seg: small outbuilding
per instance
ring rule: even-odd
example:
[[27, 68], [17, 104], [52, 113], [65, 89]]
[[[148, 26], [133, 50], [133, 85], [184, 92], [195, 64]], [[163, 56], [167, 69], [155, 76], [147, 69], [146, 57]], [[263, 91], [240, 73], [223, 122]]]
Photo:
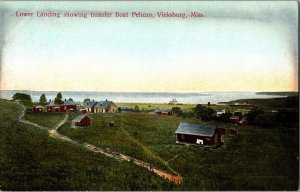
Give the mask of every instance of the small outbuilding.
[[191, 124], [192, 123], [181, 122], [175, 132], [176, 143], [179, 144], [190, 144], [208, 146], [213, 146], [218, 145], [221, 141], [223, 133], [224, 135], [224, 130], [219, 129], [215, 126], [211, 125]]
[[109, 127], [114, 127], [114, 122], [109, 122]]
[[32, 110], [34, 112], [43, 112], [44, 111], [44, 107], [40, 105], [36, 106], [34, 106]]
[[172, 115], [172, 109], [162, 109], [162, 110], [161, 114], [164, 115]]
[[236, 136], [238, 134], [238, 130], [234, 128], [231, 128], [230, 131], [230, 135], [232, 136]]
[[72, 124], [76, 126], [85, 126], [90, 125], [91, 121], [91, 119], [87, 116], [89, 115], [83, 114], [76, 117], [76, 118], [72, 120]]
[[240, 117], [238, 116], [231, 116], [230, 119], [230, 123], [239, 124], [240, 122]]
[[169, 108], [162, 109], [159, 108], [155, 109], [154, 113], [158, 114], [159, 115], [172, 115], [172, 109], [167, 109]]
[[248, 121], [246, 117], [243, 117], [239, 122], [240, 125], [247, 125], [248, 123]]

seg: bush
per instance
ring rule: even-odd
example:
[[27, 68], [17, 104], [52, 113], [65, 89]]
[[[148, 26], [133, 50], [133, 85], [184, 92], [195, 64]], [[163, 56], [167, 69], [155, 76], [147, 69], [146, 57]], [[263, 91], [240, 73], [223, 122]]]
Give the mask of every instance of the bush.
[[133, 110], [135, 111], [133, 112], [139, 112], [140, 111], [139, 106], [135, 105]]
[[264, 111], [262, 109], [255, 107], [256, 108], [252, 109], [251, 110], [246, 116], [248, 120], [249, 124], [255, 124], [254, 119], [255, 121], [255, 119], [258, 115], [263, 113]]
[[199, 104], [195, 107], [194, 111], [196, 118], [200, 118], [205, 121], [209, 121], [213, 119], [216, 112], [214, 109], [206, 107], [207, 106], [203, 106]]
[[233, 114], [229, 112], [221, 114], [219, 117], [216, 117], [216, 120], [219, 121], [226, 123], [230, 121], [230, 118]]
[[177, 107], [173, 107], [172, 109], [172, 113], [175, 114], [179, 115], [177, 116], [182, 116], [183, 111], [182, 110], [181, 108]]

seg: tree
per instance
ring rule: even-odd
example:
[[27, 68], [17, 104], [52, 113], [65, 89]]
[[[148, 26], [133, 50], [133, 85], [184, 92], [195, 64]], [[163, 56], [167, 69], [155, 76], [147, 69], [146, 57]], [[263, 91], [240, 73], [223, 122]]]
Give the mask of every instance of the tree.
[[83, 102], [84, 103], [92, 101], [88, 98], [85, 98]]
[[172, 109], [172, 113], [177, 114], [179, 116], [181, 116], [183, 112], [182, 112], [181, 108], [177, 107], [173, 107]]
[[201, 118], [201, 115], [204, 109], [204, 106], [200, 105], [202, 104], [197, 104], [195, 108], [194, 109], [195, 117], [197, 118]]
[[134, 111], [137, 112], [141, 111], [139, 110], [139, 106], [135, 105], [134, 107]]
[[73, 102], [73, 100], [74, 99], [70, 98], [67, 100]]
[[200, 117], [201, 117], [201, 120], [207, 121], [212, 120], [216, 112], [214, 109], [210, 108], [204, 107], [204, 111], [203, 109], [202, 113]]
[[57, 104], [63, 104], [62, 97], [62, 96], [61, 92], [59, 92], [54, 100], [54, 103]]
[[249, 123], [252, 124], [256, 123], [255, 122], [255, 118], [259, 115], [265, 112], [260, 108], [256, 107], [252, 109], [251, 110], [248, 114], [247, 112], [246, 116], [247, 118]]
[[47, 104], [47, 100], [45, 94], [44, 93], [40, 96], [40, 100], [39, 101], [41, 105], [45, 106]]
[[207, 106], [201, 106], [203, 105], [199, 104], [194, 108], [194, 113], [196, 117], [197, 118], [201, 118], [201, 119], [206, 121], [211, 120], [213, 119], [214, 115], [217, 112], [214, 109], [206, 107]]
[[20, 100], [20, 102], [27, 106], [31, 106], [33, 104], [32, 101], [31, 96], [27, 94], [19, 93], [15, 93], [12, 98], [13, 98], [13, 101]]
[[13, 98], [13, 101], [19, 100], [24, 101], [31, 101], [31, 96], [27, 94], [19, 93], [15, 93], [12, 98]]
[[241, 112], [234, 112], [234, 116], [239, 116], [240, 120], [243, 116], [243, 114]]
[[227, 112], [222, 114], [218, 117], [217, 116], [217, 120], [222, 122], [226, 123], [230, 121], [230, 118], [233, 114], [231, 112]]

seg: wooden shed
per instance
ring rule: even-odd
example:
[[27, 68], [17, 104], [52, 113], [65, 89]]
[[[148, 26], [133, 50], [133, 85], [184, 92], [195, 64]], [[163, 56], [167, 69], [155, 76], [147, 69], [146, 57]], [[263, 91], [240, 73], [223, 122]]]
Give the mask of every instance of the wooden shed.
[[231, 117], [230, 118], [230, 123], [239, 124], [240, 120], [240, 117], [238, 116], [233, 116]]
[[158, 114], [159, 115], [172, 115], [172, 109], [167, 109], [169, 108], [162, 109], [159, 108], [155, 109], [154, 113]]
[[85, 126], [90, 125], [91, 121], [91, 119], [85, 114], [77, 116], [73, 121], [72, 120], [73, 125], [78, 126]]
[[221, 142], [221, 138], [222, 134], [216, 126], [210, 125], [190, 124], [192, 123], [181, 122], [175, 132], [176, 143], [179, 144], [190, 144], [208, 146], [213, 146], [218, 144]]
[[34, 106], [32, 110], [34, 112], [43, 112], [44, 111], [44, 107], [40, 105], [36, 106]]

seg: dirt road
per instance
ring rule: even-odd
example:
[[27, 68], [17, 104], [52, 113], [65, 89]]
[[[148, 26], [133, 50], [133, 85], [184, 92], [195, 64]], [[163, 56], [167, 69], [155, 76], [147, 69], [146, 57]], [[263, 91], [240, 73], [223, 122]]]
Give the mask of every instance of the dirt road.
[[50, 136], [68, 141], [69, 142], [77, 144], [87, 149], [96, 153], [100, 153], [109, 157], [114, 158], [118, 160], [123, 160], [132, 162], [137, 165], [143, 167], [168, 180], [175, 183], [175, 184], [179, 184], [182, 183], [183, 179], [179, 174], [172, 174], [160, 169], [155, 167], [150, 164], [134, 158], [124, 154], [116, 152], [109, 151], [109, 152], [101, 148], [87, 143], [83, 144], [81, 144], [76, 141], [72, 140], [72, 139], [57, 132], [57, 129], [65, 123], [68, 119], [68, 115], [53, 128], [45, 127], [24, 119], [23, 118], [25, 114], [26, 107], [21, 104], [18, 101], [17, 104], [21, 106], [23, 109], [22, 113], [19, 117], [19, 121], [26, 124], [34, 126], [38, 128], [46, 130], [49, 132]]

